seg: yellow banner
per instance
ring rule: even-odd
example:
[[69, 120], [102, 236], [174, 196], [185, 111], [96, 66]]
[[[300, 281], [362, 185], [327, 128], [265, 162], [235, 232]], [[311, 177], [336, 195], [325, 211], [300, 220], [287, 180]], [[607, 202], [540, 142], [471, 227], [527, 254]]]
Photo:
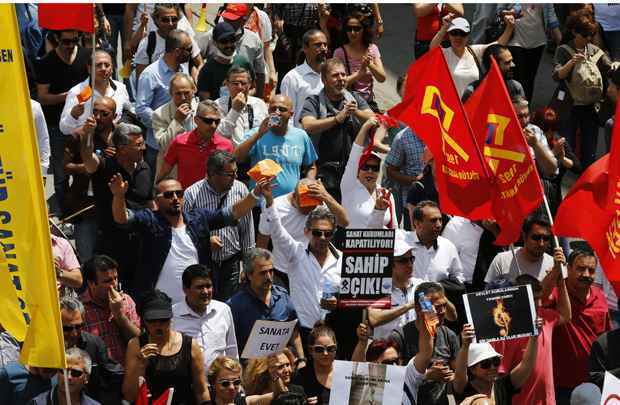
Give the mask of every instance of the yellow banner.
[[5, 329], [16, 336], [24, 339], [20, 362], [39, 367], [65, 368], [64, 344], [47, 216], [47, 210], [44, 194], [38, 151], [16, 15], [14, 4], [0, 4], [0, 26], [2, 30], [0, 37], [0, 243], [4, 253], [4, 263], [0, 263], [0, 305], [0, 321]]

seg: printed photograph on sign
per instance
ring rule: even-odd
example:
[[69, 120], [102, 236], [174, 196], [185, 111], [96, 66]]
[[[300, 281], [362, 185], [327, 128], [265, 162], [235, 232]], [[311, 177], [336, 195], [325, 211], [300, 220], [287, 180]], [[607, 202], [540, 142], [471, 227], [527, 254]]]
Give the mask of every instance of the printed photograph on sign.
[[332, 386], [329, 405], [365, 405], [398, 404], [402, 402], [404, 380], [406, 367], [373, 363], [369, 363], [342, 361], [334, 361]]

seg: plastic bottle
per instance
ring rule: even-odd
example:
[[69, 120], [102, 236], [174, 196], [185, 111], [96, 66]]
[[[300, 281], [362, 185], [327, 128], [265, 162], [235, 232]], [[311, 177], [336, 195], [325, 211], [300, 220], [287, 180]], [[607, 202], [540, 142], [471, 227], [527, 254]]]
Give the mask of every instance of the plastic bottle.
[[[331, 281], [327, 279], [323, 282], [322, 289], [322, 300], [328, 300], [334, 297], [337, 290], [337, 286], [333, 285]], [[331, 311], [325, 309], [321, 309], [321, 318], [324, 320], [327, 314], [331, 312]]]
[[427, 330], [431, 336], [435, 336], [436, 328], [439, 322], [436, 312], [433, 305], [431, 301], [427, 299], [424, 293], [420, 292], [418, 295], [418, 300]]

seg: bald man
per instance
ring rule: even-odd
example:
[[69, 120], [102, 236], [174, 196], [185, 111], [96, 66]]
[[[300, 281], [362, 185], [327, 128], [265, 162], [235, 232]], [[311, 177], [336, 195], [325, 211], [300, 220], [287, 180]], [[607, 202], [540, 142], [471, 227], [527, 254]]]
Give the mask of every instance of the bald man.
[[316, 167], [315, 162], [318, 157], [310, 138], [303, 129], [289, 126], [289, 121], [294, 113], [292, 102], [288, 96], [282, 95], [277, 95], [271, 98], [268, 108], [269, 115], [265, 118], [257, 129], [251, 130], [246, 140], [236, 148], [234, 153], [238, 160], [242, 161], [250, 158], [252, 166], [263, 159], [271, 159], [277, 162], [283, 169], [278, 175], [274, 183], [273, 196], [277, 197], [294, 191], [298, 181], [301, 177], [316, 178]]

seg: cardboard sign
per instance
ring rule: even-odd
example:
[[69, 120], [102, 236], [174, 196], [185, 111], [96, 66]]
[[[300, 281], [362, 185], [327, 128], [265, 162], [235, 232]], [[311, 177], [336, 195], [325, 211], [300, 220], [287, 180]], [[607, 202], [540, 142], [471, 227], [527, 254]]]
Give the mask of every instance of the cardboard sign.
[[263, 357], [282, 351], [287, 345], [294, 330], [297, 320], [285, 322], [261, 320], [257, 320], [254, 324], [253, 328], [245, 346], [241, 357], [246, 359]]
[[539, 331], [536, 327], [536, 310], [530, 285], [524, 285], [477, 292], [463, 295], [463, 299], [468, 322], [474, 327], [477, 341], [481, 343], [537, 335]]
[[395, 232], [393, 229], [347, 229], [342, 250], [343, 256], [342, 263], [339, 305], [344, 308], [366, 307], [391, 308], [392, 278], [392, 267]]
[[341, 405], [346, 404], [350, 405], [387, 404], [402, 404], [406, 367], [373, 363], [362, 363], [336, 360], [334, 363], [332, 387], [330, 395], [329, 405]]
[[620, 380], [612, 374], [608, 372], [605, 372], [604, 384], [603, 387], [600, 405], [620, 405]]

